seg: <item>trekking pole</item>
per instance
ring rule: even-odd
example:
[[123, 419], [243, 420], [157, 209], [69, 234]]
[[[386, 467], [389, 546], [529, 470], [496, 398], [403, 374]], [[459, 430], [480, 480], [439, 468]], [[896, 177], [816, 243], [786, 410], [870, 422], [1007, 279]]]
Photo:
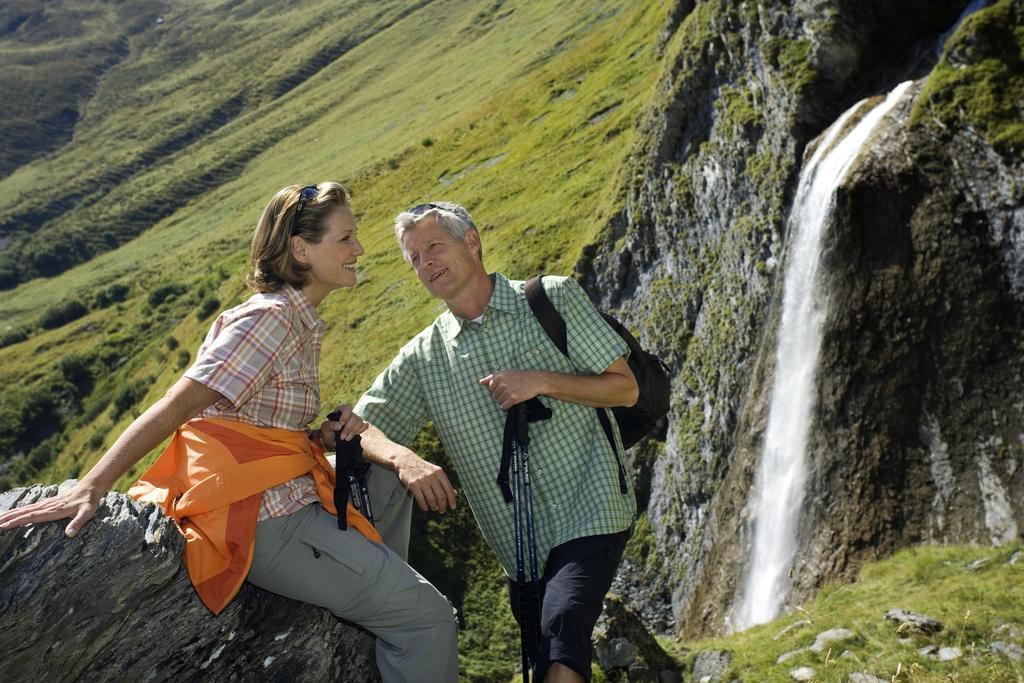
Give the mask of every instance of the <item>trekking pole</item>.
[[[549, 419], [553, 413], [536, 397], [526, 402], [512, 406], [506, 414], [501, 461], [498, 471], [497, 482], [506, 503], [513, 505], [513, 520], [516, 560], [515, 597], [518, 607], [523, 674], [524, 683], [529, 683], [531, 640], [535, 654], [539, 641], [541, 612], [535, 527], [532, 503], [532, 490], [529, 478], [529, 444], [528, 423]], [[530, 565], [530, 582], [526, 581], [525, 555], [523, 533], [523, 510], [525, 506], [526, 531]]]
[[[516, 558], [516, 574], [517, 598], [520, 620], [520, 637], [523, 683], [530, 683], [530, 664], [526, 623], [527, 615], [526, 590], [522, 525], [522, 511], [520, 503], [520, 456], [517, 439], [513, 436], [513, 443], [511, 463], [512, 475], [512, 486], [513, 522]], [[521, 412], [520, 405], [511, 407], [512, 411]]]
[[[361, 437], [357, 435], [349, 441], [342, 440], [340, 429], [335, 432], [336, 450], [336, 459], [335, 464], [336, 478], [334, 499], [338, 514], [338, 527], [343, 530], [347, 529], [346, 509], [349, 498], [353, 504], [373, 526], [374, 521], [367, 482], [370, 465], [364, 458], [361, 446]], [[341, 413], [333, 412], [328, 415], [329, 420], [338, 421]]]
[[518, 450], [521, 463], [521, 475], [523, 479], [523, 485], [527, 533], [527, 542], [529, 555], [531, 592], [530, 598], [533, 644], [536, 648], [539, 644], [541, 608], [536, 536], [532, 500], [532, 490], [529, 472], [529, 437], [527, 421], [527, 412], [525, 408], [518, 411], [514, 446]]

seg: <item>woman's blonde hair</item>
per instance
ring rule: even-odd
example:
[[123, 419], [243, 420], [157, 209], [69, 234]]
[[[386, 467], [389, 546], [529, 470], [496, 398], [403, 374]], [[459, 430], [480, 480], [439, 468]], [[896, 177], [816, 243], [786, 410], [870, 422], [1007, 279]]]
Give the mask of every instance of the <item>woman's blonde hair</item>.
[[[250, 260], [252, 271], [247, 280], [249, 287], [258, 292], [268, 292], [279, 291], [286, 283], [299, 288], [307, 284], [309, 267], [295, 260], [291, 251], [291, 237], [298, 236], [310, 243], [319, 243], [326, 231], [325, 217], [334, 209], [348, 205], [349, 197], [347, 190], [341, 184], [334, 182], [325, 182], [317, 186], [291, 185], [280, 190], [264, 209], [252, 236], [250, 252]], [[300, 202], [303, 190], [312, 186], [316, 191], [316, 195], [308, 200]]]

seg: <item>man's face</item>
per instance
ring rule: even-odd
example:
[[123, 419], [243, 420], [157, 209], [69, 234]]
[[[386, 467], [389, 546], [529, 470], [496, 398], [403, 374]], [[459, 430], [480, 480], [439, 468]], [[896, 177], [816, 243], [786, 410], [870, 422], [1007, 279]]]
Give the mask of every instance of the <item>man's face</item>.
[[474, 277], [486, 273], [479, 257], [479, 237], [474, 229], [465, 234], [464, 241], [460, 241], [442, 229], [435, 216], [431, 215], [418, 222], [416, 227], [406, 232], [403, 237], [403, 244], [409, 260], [419, 279], [433, 296], [446, 300], [456, 297], [467, 285], [472, 283]]

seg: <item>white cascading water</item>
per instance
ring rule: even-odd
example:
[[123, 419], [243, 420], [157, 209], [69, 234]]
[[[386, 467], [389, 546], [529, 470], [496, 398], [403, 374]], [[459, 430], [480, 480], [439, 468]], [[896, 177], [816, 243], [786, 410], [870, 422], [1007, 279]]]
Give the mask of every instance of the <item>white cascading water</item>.
[[912, 83], [908, 81], [900, 85], [850, 129], [846, 124], [866, 103], [862, 101], [843, 114], [829, 129], [802, 172], [788, 227], [790, 238], [786, 260], [781, 319], [768, 423], [754, 493], [753, 521], [754, 537], [746, 584], [733, 622], [738, 631], [774, 619], [782, 608], [788, 586], [788, 575], [795, 557], [797, 532], [803, 502], [806, 471], [806, 444], [814, 398], [814, 381], [828, 300], [817, 288], [822, 235], [834, 205], [835, 192], [875, 127], [896, 104]]

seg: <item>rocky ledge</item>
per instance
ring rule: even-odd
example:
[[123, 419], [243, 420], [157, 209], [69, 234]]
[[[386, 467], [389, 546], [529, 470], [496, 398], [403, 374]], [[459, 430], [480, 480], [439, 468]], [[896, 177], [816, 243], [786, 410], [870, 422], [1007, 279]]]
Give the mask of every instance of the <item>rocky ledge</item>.
[[[181, 562], [182, 539], [172, 523], [151, 504], [140, 505], [120, 494], [108, 493], [94, 517], [73, 540], [64, 536], [64, 520], [0, 532], [0, 652], [0, 681], [35, 681], [44, 676], [60, 680], [207, 680], [230, 681], [305, 680], [378, 681], [372, 637], [321, 609], [276, 596], [246, 584], [236, 599], [218, 616], [213, 616], [197, 598]], [[58, 486], [37, 486], [0, 493], [0, 512], [58, 493]]]

